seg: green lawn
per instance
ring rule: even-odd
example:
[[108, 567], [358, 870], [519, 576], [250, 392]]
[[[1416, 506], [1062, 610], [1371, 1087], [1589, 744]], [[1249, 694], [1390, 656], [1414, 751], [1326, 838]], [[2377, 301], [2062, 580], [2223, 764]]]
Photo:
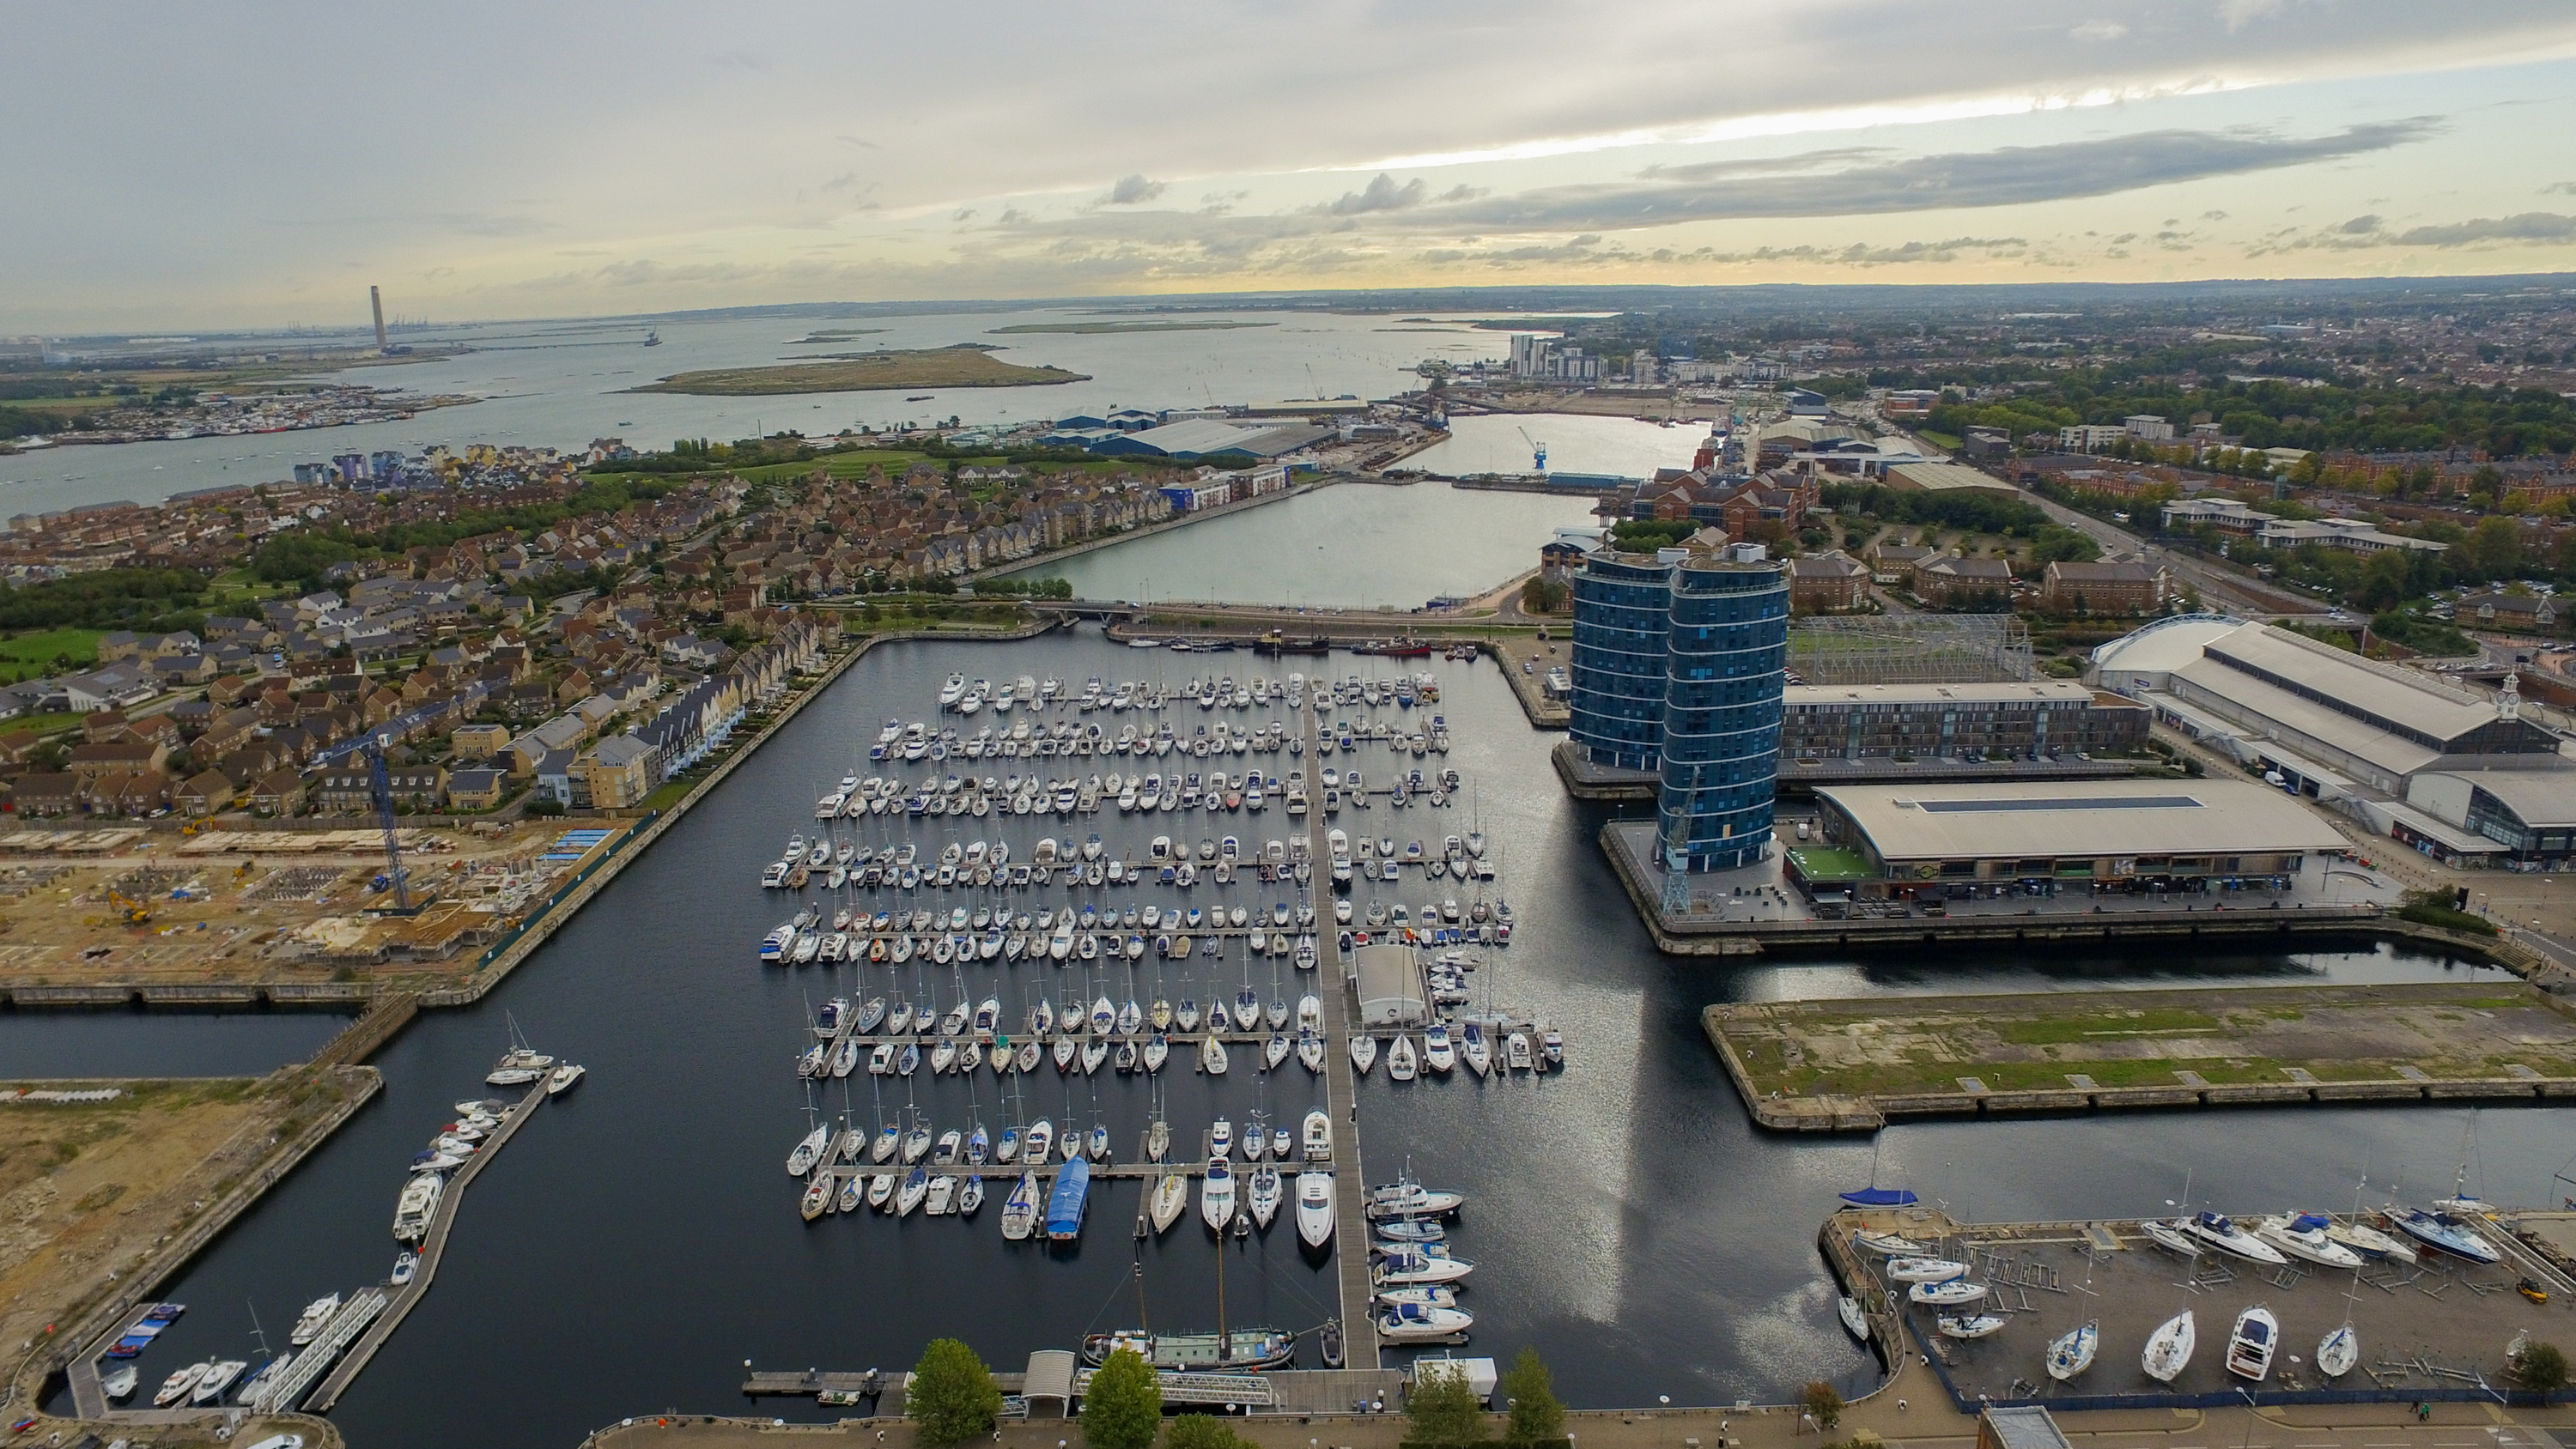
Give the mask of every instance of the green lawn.
[[98, 642], [107, 631], [71, 628], [63, 628], [18, 635], [0, 640], [0, 670], [11, 676], [25, 670], [31, 675], [55, 672], [61, 667], [54, 661], [60, 656], [68, 656], [74, 669], [88, 668], [96, 662]]

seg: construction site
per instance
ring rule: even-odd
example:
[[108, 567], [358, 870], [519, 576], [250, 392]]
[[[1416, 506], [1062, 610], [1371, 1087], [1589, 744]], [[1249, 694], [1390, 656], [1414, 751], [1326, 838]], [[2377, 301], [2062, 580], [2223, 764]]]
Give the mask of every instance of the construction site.
[[133, 828], [84, 829], [29, 826], [0, 833], [0, 996], [19, 1007], [123, 1003], [214, 1004], [352, 998], [386, 987], [431, 991], [467, 975], [629, 836], [635, 822], [531, 822], [460, 829], [206, 829], [199, 833]]

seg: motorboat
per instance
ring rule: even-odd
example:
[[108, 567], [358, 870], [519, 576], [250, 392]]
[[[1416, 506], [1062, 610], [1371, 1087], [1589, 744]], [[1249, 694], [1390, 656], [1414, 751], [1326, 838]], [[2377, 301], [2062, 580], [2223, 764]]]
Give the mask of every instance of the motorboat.
[[1302, 1155], [1309, 1162], [1330, 1160], [1332, 1153], [1332, 1129], [1329, 1115], [1321, 1108], [1310, 1110], [1303, 1120], [1301, 1133]]
[[410, 1179], [399, 1197], [393, 1232], [399, 1242], [418, 1243], [425, 1237], [443, 1191], [445, 1179], [436, 1173], [420, 1173]]
[[1462, 1337], [1473, 1324], [1473, 1316], [1463, 1309], [1399, 1302], [1385, 1307], [1376, 1316], [1375, 1328], [1381, 1340], [1393, 1343], [1439, 1341]]
[[1372, 1272], [1373, 1286], [1408, 1286], [1457, 1282], [1473, 1272], [1476, 1265], [1466, 1260], [1430, 1254], [1418, 1247], [1406, 1246], [1397, 1249], [1382, 1258]]
[[2285, 1266], [2288, 1260], [2284, 1254], [2240, 1228], [2226, 1216], [2212, 1211], [2201, 1211], [2182, 1221], [2182, 1227], [2193, 1236], [2215, 1247], [2245, 1259], [2270, 1266]]
[[2243, 1310], [2236, 1318], [2229, 1337], [2225, 1367], [2232, 1374], [2260, 1384], [2267, 1376], [2278, 1347], [2279, 1328], [2277, 1320], [2268, 1308], [2258, 1305]]
[[1435, 1022], [1426, 1028], [1423, 1052], [1423, 1065], [1428, 1070], [1445, 1075], [1452, 1071], [1457, 1057], [1446, 1024]]
[[311, 1343], [338, 1312], [342, 1303], [341, 1295], [336, 1292], [314, 1300], [303, 1311], [292, 1327], [289, 1337], [290, 1345], [302, 1347]]
[[2392, 1209], [2389, 1214], [2391, 1222], [2410, 1237], [2425, 1245], [2475, 1263], [2492, 1264], [2501, 1260], [2501, 1253], [2462, 1219], [2451, 1215], [2415, 1209]]
[[2142, 1368], [2147, 1376], [2161, 1383], [2170, 1383], [2187, 1367], [2196, 1346], [2196, 1329], [2192, 1310], [2185, 1309], [2159, 1326], [2150, 1336], [2142, 1354]]
[[2330, 1221], [2325, 1231], [2330, 1239], [2370, 1259], [2384, 1259], [2413, 1265], [2419, 1256], [2414, 1246], [2402, 1237], [2394, 1237], [2359, 1222]]
[[1941, 1316], [1936, 1321], [1936, 1331], [1944, 1337], [1966, 1340], [1982, 1338], [1998, 1332], [2010, 1322], [2006, 1316], [1998, 1314], [1975, 1314], [1977, 1315]]
[[103, 1376], [101, 1380], [101, 1388], [111, 1401], [121, 1401], [134, 1393], [139, 1381], [139, 1369], [136, 1365], [126, 1364]]
[[1209, 1228], [1221, 1234], [1233, 1219], [1236, 1207], [1236, 1187], [1228, 1159], [1221, 1153], [1210, 1158], [1201, 1186], [1201, 1216]]
[[1332, 1238], [1336, 1220], [1334, 1177], [1329, 1172], [1309, 1170], [1299, 1174], [1296, 1183], [1297, 1198], [1296, 1215], [1300, 1239], [1310, 1248], [1321, 1248]]
[[209, 1362], [198, 1362], [171, 1373], [157, 1392], [153, 1401], [156, 1407], [168, 1407], [187, 1395], [214, 1365]]
[[2346, 1323], [2328, 1333], [2318, 1344], [2314, 1357], [2315, 1367], [2329, 1379], [2338, 1377], [2354, 1368], [2358, 1359], [2358, 1342], [2356, 1333], [2350, 1324]]
[[1988, 1295], [1988, 1285], [1972, 1282], [1964, 1278], [1953, 1278], [1934, 1282], [1915, 1282], [1908, 1290], [1908, 1299], [1917, 1304], [1939, 1307], [1950, 1307], [1983, 1301]]
[[1464, 1195], [1453, 1191], [1426, 1189], [1408, 1179], [1396, 1183], [1370, 1188], [1364, 1201], [1367, 1216], [1371, 1219], [1449, 1216], [1459, 1211], [1464, 1205]]
[[1021, 1151], [1023, 1161], [1032, 1164], [1038, 1164], [1046, 1161], [1055, 1140], [1054, 1128], [1050, 1119], [1041, 1118], [1030, 1126], [1024, 1136]]
[[244, 1360], [222, 1360], [211, 1364], [190, 1390], [191, 1406], [215, 1403], [249, 1365]]
[[1379, 1045], [1374, 1037], [1364, 1032], [1352, 1034], [1349, 1045], [1349, 1051], [1355, 1075], [1365, 1077], [1376, 1059]]
[[390, 1283], [397, 1287], [408, 1285], [416, 1276], [420, 1260], [417, 1252], [406, 1250], [398, 1255], [389, 1278]]
[[1936, 1257], [1901, 1257], [1888, 1260], [1886, 1274], [1891, 1280], [1909, 1283], [1936, 1283], [1964, 1277], [1971, 1269], [1967, 1263]]
[[1848, 1293], [1837, 1296], [1837, 1313], [1844, 1327], [1855, 1339], [1865, 1342], [1870, 1338], [1870, 1327], [1868, 1319], [1859, 1301]]
[[2068, 1381], [2081, 1374], [2092, 1364], [2099, 1347], [2100, 1333], [2098, 1320], [2091, 1320], [2051, 1340], [2044, 1362], [2046, 1370], [2052, 1379], [2061, 1382]]
[[2141, 1233], [2162, 1248], [2196, 1259], [2203, 1250], [2199, 1241], [2176, 1224], [2152, 1219], [2140, 1222]]
[[2302, 1214], [2297, 1216], [2283, 1215], [2263, 1219], [2256, 1225], [2255, 1232], [2258, 1237], [2291, 1256], [2337, 1269], [2354, 1269], [2361, 1266], [2363, 1260], [2357, 1252], [2333, 1240], [2326, 1231], [2330, 1219], [2318, 1214]]

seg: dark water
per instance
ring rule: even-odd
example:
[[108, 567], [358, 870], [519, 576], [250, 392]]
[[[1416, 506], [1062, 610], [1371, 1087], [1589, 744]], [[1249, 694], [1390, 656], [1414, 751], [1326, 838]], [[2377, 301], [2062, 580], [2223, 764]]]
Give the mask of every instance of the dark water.
[[[805, 1125], [792, 1065], [808, 1000], [833, 994], [829, 971], [761, 969], [751, 948], [785, 911], [754, 879], [887, 715], [923, 718], [944, 675], [1183, 676], [1211, 661], [1114, 647], [1090, 633], [1013, 646], [915, 645], [876, 650], [477, 1009], [426, 1015], [377, 1058], [389, 1090], [171, 1288], [193, 1310], [150, 1356], [147, 1374], [249, 1344], [248, 1302], [276, 1335], [308, 1298], [384, 1275], [402, 1166], [505, 1046], [507, 1010], [539, 1046], [592, 1068], [580, 1091], [543, 1109], [471, 1188], [436, 1286], [334, 1414], [355, 1445], [568, 1444], [605, 1421], [664, 1409], [739, 1411], [740, 1367], [907, 1367], [932, 1335], [963, 1336], [999, 1368], [1135, 1317], [1134, 1184], [1098, 1191], [1084, 1241], [1070, 1254], [1002, 1241], [997, 1197], [974, 1222], [861, 1216], [801, 1224], [782, 1161]], [[1778, 1398], [1814, 1376], [1863, 1376], [1867, 1362], [1840, 1332], [1811, 1240], [1835, 1193], [1870, 1179], [1870, 1141], [1773, 1138], [1752, 1131], [1694, 1022], [1710, 1000], [1807, 994], [2441, 978], [2473, 968], [2370, 949], [2289, 956], [2080, 959], [1955, 955], [1743, 966], [1662, 959], [1647, 944], [1592, 841], [1604, 813], [1567, 801], [1491, 664], [1437, 664], [1464, 772], [1522, 924], [1493, 989], [1565, 1030], [1572, 1070], [1547, 1080], [1363, 1083], [1358, 1111], [1372, 1179], [1409, 1160], [1426, 1182], [1471, 1193], [1456, 1250], [1483, 1265], [1469, 1282], [1478, 1354], [1537, 1345], [1576, 1404]], [[2422, 1197], [2449, 1186], [2467, 1138], [2465, 1112], [2423, 1108], [2150, 1115], [1904, 1127], [1882, 1133], [1877, 1174], [1976, 1218], [2138, 1213], [2159, 1207], [2195, 1172], [2194, 1194], [2240, 1210], [2348, 1205], [2361, 1172]], [[1264, 1241], [1224, 1249], [1228, 1321], [1308, 1328], [1332, 1310], [1332, 1275], [1303, 1261], [1285, 1216]], [[2548, 1202], [2569, 1132], [2553, 1110], [2483, 1113], [2475, 1188], [2506, 1201]], [[1218, 1252], [1193, 1216], [1141, 1253], [1151, 1322], [1166, 1329], [1214, 1326]], [[1171, 1118], [1184, 1141], [1221, 1110], [1241, 1124], [1264, 1080], [1239, 1055], [1221, 1083], [1167, 1069]], [[1071, 1116], [1106, 1112], [1127, 1155], [1148, 1112], [1144, 1086], [1103, 1073], [1074, 1087]], [[1464, 830], [1471, 811], [1380, 810], [1340, 818], [1402, 839]], [[977, 967], [973, 990], [1005, 998], [1082, 973]], [[935, 1123], [965, 1125], [969, 1088], [952, 1077], [917, 1088]], [[1273, 1117], [1294, 1121], [1317, 1092], [1293, 1062], [1268, 1087]], [[1068, 1116], [1061, 1080], [1045, 1069], [1029, 1080], [1028, 1115]], [[926, 822], [928, 841], [1002, 832], [988, 821]], [[1276, 811], [1227, 828], [1254, 840], [1288, 832]], [[1219, 833], [1195, 814], [1127, 832]], [[989, 1071], [973, 1082], [988, 1124], [1004, 1112]], [[1015, 847], [1065, 827], [1030, 818], [1010, 831]], [[1214, 661], [1239, 677], [1280, 667], [1239, 654]], [[1120, 840], [1114, 810], [1074, 826]], [[815, 1415], [810, 1402], [765, 1400], [761, 1413]], [[849, 1080], [861, 1116], [874, 1112], [864, 1072]], [[1369, 665], [1336, 655], [1335, 676]]]
[[122, 1009], [118, 1010], [25, 1010], [0, 1013], [0, 1079], [158, 1076], [162, 1077], [260, 1075], [286, 1064], [307, 1061], [350, 1022], [346, 1013], [289, 1010], [228, 1014]]

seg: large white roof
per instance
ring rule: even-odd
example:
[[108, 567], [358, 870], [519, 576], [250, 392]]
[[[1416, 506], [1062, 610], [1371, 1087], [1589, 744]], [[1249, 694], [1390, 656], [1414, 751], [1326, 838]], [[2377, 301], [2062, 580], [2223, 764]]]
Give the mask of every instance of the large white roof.
[[2266, 855], [2333, 851], [2345, 843], [2338, 831], [2284, 792], [2245, 782], [2200, 779], [1821, 786], [1815, 791], [1861, 829], [1882, 861], [2164, 855]]
[[2091, 658], [2096, 669], [2167, 673], [2202, 657], [2203, 646], [2244, 626], [2243, 621], [2215, 616], [2184, 616], [2156, 622], [2094, 649]]

